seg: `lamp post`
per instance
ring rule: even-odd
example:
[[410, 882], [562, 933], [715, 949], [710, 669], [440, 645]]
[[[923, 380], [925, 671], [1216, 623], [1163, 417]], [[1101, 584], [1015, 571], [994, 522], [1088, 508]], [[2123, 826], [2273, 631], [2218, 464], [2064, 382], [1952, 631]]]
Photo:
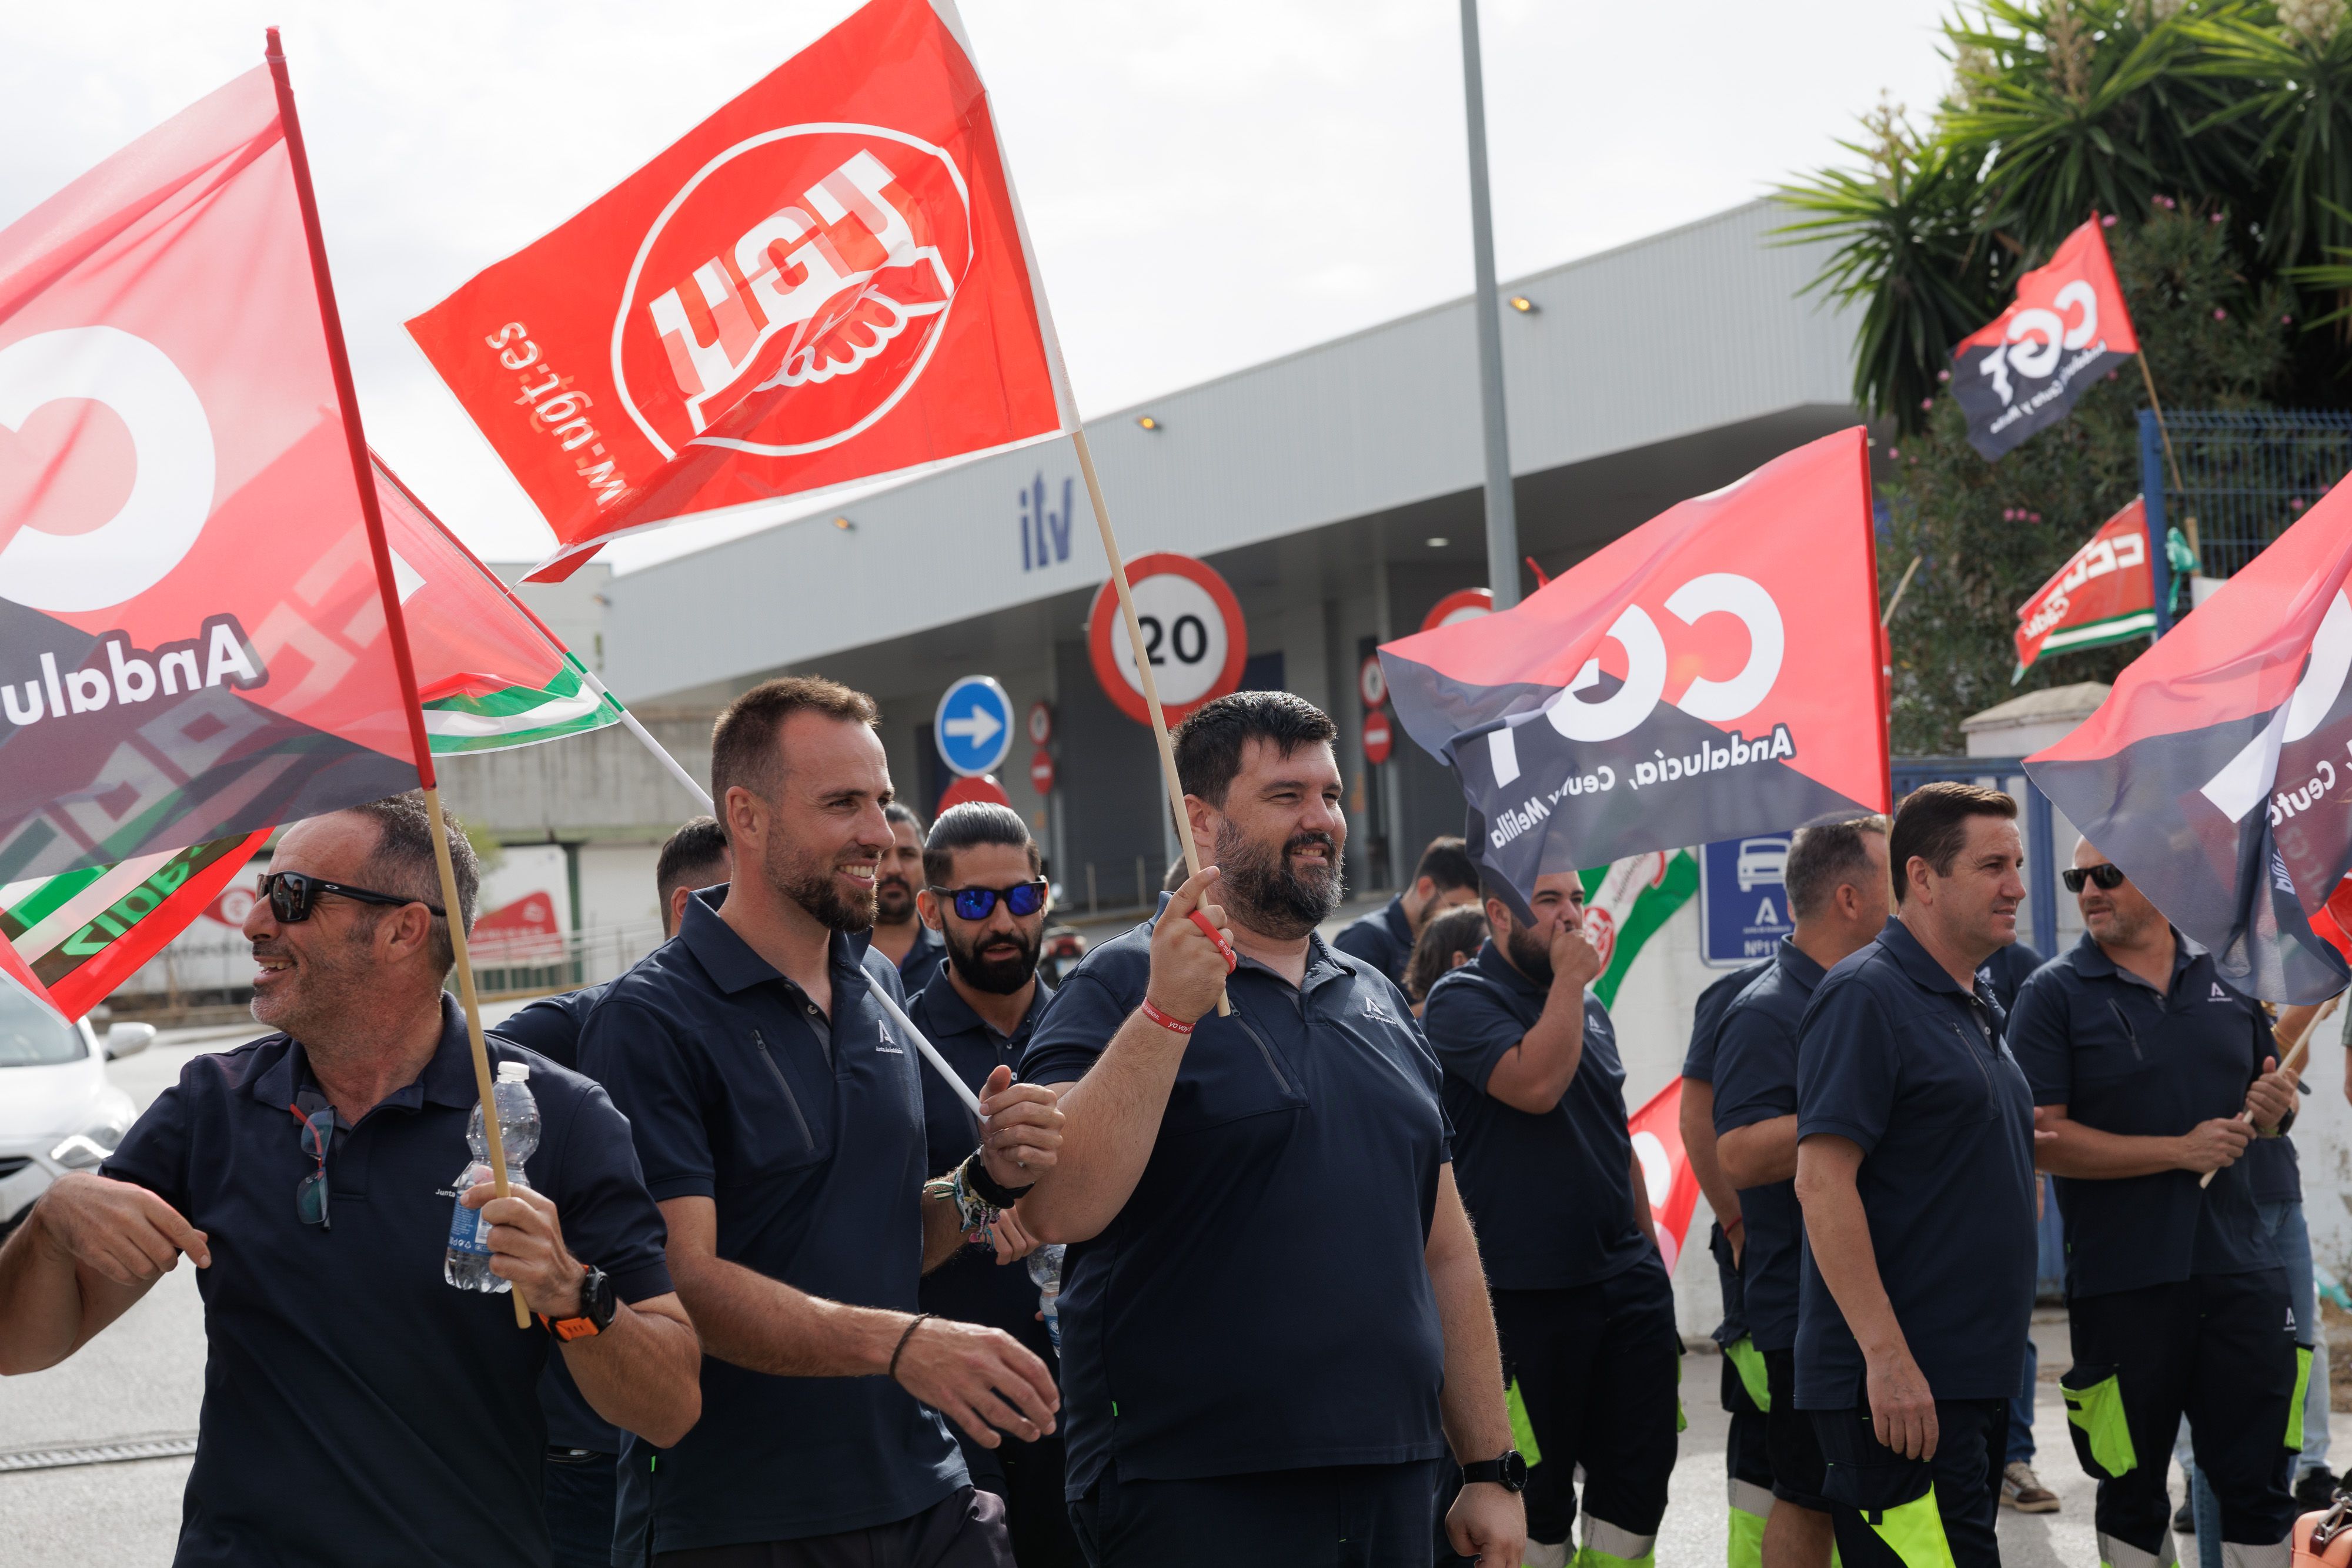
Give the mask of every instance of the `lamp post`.
[[1486, 529], [1488, 581], [1496, 612], [1507, 610], [1519, 601], [1519, 554], [1506, 423], [1498, 305], [1491, 217], [1476, 0], [1461, 0], [1461, 9], [1475, 287], [1475, 295], [1484, 442]]

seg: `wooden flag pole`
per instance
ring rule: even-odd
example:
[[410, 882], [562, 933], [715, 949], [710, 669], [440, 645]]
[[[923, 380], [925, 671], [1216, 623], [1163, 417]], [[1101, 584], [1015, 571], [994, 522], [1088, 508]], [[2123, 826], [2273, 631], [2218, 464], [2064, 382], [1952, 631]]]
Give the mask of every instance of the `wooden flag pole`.
[[[318, 301], [337, 394], [423, 795], [427, 808], [443, 902], [456, 963], [496, 1196], [505, 1198], [511, 1188], [495, 1104], [493, 1085], [455, 877], [402, 606], [395, 586], [390, 551], [329, 269], [305, 150], [278, 27], [267, 28], [265, 58], [272, 75], [299, 207], [306, 230]], [[519, 1290], [509, 1291], [517, 1326], [530, 1328], [530, 1312]]]
[[[1118, 543], [1082, 423], [1072, 432], [1072, 439], [1099, 531], [1160, 754], [1166, 789], [1179, 834], [1189, 877], [1197, 875], [1202, 868], [1184, 805], [1184, 794], [1154, 676], [1140, 630], [1124, 560]], [[1216, 1009], [1221, 1016], [1231, 1013], [1230, 1002], [1221, 989]]]
[[[2291, 1074], [2297, 1072], [2307, 1057], [2307, 1048], [2319, 1025], [2335, 1011], [2343, 998], [2341, 994], [2317, 1008], [2280, 1064], [2280, 1069]], [[2219, 1171], [2209, 1171], [2201, 1176], [2199, 1184], [2200, 1187], [2210, 1186]], [[2251, 1111], [2240, 1113], [2237, 1121], [2251, 1123]]]

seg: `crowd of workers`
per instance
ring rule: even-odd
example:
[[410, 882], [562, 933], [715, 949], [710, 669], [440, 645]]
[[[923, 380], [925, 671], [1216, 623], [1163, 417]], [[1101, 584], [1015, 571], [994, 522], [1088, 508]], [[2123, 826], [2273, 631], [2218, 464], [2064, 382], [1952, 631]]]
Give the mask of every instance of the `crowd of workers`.
[[[1485, 877], [1459, 839], [1433, 843], [1401, 894], [1328, 943], [1348, 835], [1330, 720], [1289, 693], [1244, 692], [1206, 705], [1175, 733], [1176, 764], [1202, 867], [1050, 989], [1038, 967], [1050, 894], [1028, 826], [1007, 808], [965, 804], [926, 826], [894, 799], [870, 699], [818, 677], [789, 677], [738, 697], [715, 727], [711, 786], [720, 813], [676, 832], [656, 871], [668, 941], [615, 981], [526, 1006], [490, 1037], [497, 1062], [526, 1070], [544, 1129], [513, 1194], [457, 1185], [476, 1093], [446, 922], [472, 919], [474, 856], [452, 828], [459, 907], [444, 909], [422, 800], [403, 796], [291, 826], [247, 921], [262, 1040], [192, 1061], [97, 1173], [60, 1179], [0, 1252], [0, 1372], [53, 1366], [120, 1316], [184, 1254], [200, 1270], [210, 1355], [178, 1563], [657, 1564], [664, 1568], [1147, 1568], [1215, 1563], [1615, 1567], [1653, 1563], [1678, 1446], [1683, 1344], [1627, 1121], [1623, 1068], [1572, 867], [1518, 890]], [[2227, 1564], [2284, 1567], [2312, 1336], [2308, 1245], [2290, 1271], [2294, 1092], [2273, 1026], [2087, 842], [2067, 873], [2087, 935], [2050, 964], [2018, 961], [2021, 846], [2009, 796], [1931, 784], [1885, 818], [1815, 823], [1794, 835], [1786, 876], [1795, 935], [1700, 998], [1685, 1078], [1685, 1142], [1718, 1219], [1733, 1567], [1997, 1564], [1997, 1505], [2054, 1506], [2015, 1447], [2016, 1402], [2029, 1399], [2039, 1168], [2056, 1175], [2074, 1358], [2064, 1392], [2110, 1568], [2172, 1562], [2167, 1463], [2185, 1422]], [[480, 1209], [494, 1260], [540, 1330], [442, 1281], [452, 1202]], [[979, 1109], [924, 1061], [919, 1030]]]

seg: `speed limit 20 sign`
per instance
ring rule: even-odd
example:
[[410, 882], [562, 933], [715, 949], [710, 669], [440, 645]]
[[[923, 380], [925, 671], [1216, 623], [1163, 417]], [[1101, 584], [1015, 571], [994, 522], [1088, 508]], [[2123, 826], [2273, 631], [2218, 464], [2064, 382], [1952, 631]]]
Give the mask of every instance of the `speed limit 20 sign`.
[[[1129, 562], [1128, 573], [1145, 652], [1150, 663], [1166, 720], [1172, 726], [1203, 704], [1237, 689], [1247, 655], [1247, 632], [1237, 599], [1219, 573], [1196, 559], [1168, 552], [1153, 552]], [[1106, 694], [1130, 718], [1148, 725], [1150, 715], [1113, 582], [1107, 580], [1094, 601], [1089, 619], [1089, 648], [1095, 672]]]

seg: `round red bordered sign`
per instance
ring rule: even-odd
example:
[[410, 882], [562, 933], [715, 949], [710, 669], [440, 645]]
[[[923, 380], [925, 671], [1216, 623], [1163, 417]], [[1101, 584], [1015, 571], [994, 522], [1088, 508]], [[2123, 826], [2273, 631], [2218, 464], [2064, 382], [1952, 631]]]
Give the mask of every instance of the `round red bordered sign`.
[[1033, 744], [1041, 747], [1049, 744], [1054, 732], [1054, 712], [1048, 702], [1041, 700], [1033, 704], [1026, 714], [1026, 732]]
[[1383, 712], [1376, 709], [1367, 712], [1363, 722], [1362, 736], [1363, 752], [1367, 761], [1374, 765], [1383, 764], [1392, 753], [1393, 735], [1389, 716]]
[[940, 797], [934, 815], [956, 805], [971, 802], [992, 803], [1011, 807], [1011, 800], [993, 775], [961, 777]]
[[1050, 753], [1041, 748], [1034, 756], [1029, 768], [1029, 777], [1034, 789], [1041, 794], [1050, 794], [1055, 787], [1056, 777], [1055, 760]]
[[1384, 670], [1376, 653], [1365, 657], [1360, 666], [1359, 680], [1360, 698], [1367, 708], [1376, 709], [1384, 706], [1387, 691]]
[[[1147, 654], [1150, 658], [1166, 721], [1172, 727], [1203, 704], [1237, 689], [1247, 656], [1247, 633], [1239, 601], [1220, 574], [1199, 559], [1170, 552], [1152, 552], [1129, 562], [1127, 570]], [[1108, 580], [1095, 597], [1089, 618], [1089, 649], [1094, 670], [1105, 693], [1131, 720], [1149, 725], [1150, 717], [1114, 585]]]
[[1493, 612], [1493, 597], [1490, 590], [1482, 587], [1458, 591], [1440, 599], [1424, 618], [1420, 630], [1426, 632], [1483, 616]]

